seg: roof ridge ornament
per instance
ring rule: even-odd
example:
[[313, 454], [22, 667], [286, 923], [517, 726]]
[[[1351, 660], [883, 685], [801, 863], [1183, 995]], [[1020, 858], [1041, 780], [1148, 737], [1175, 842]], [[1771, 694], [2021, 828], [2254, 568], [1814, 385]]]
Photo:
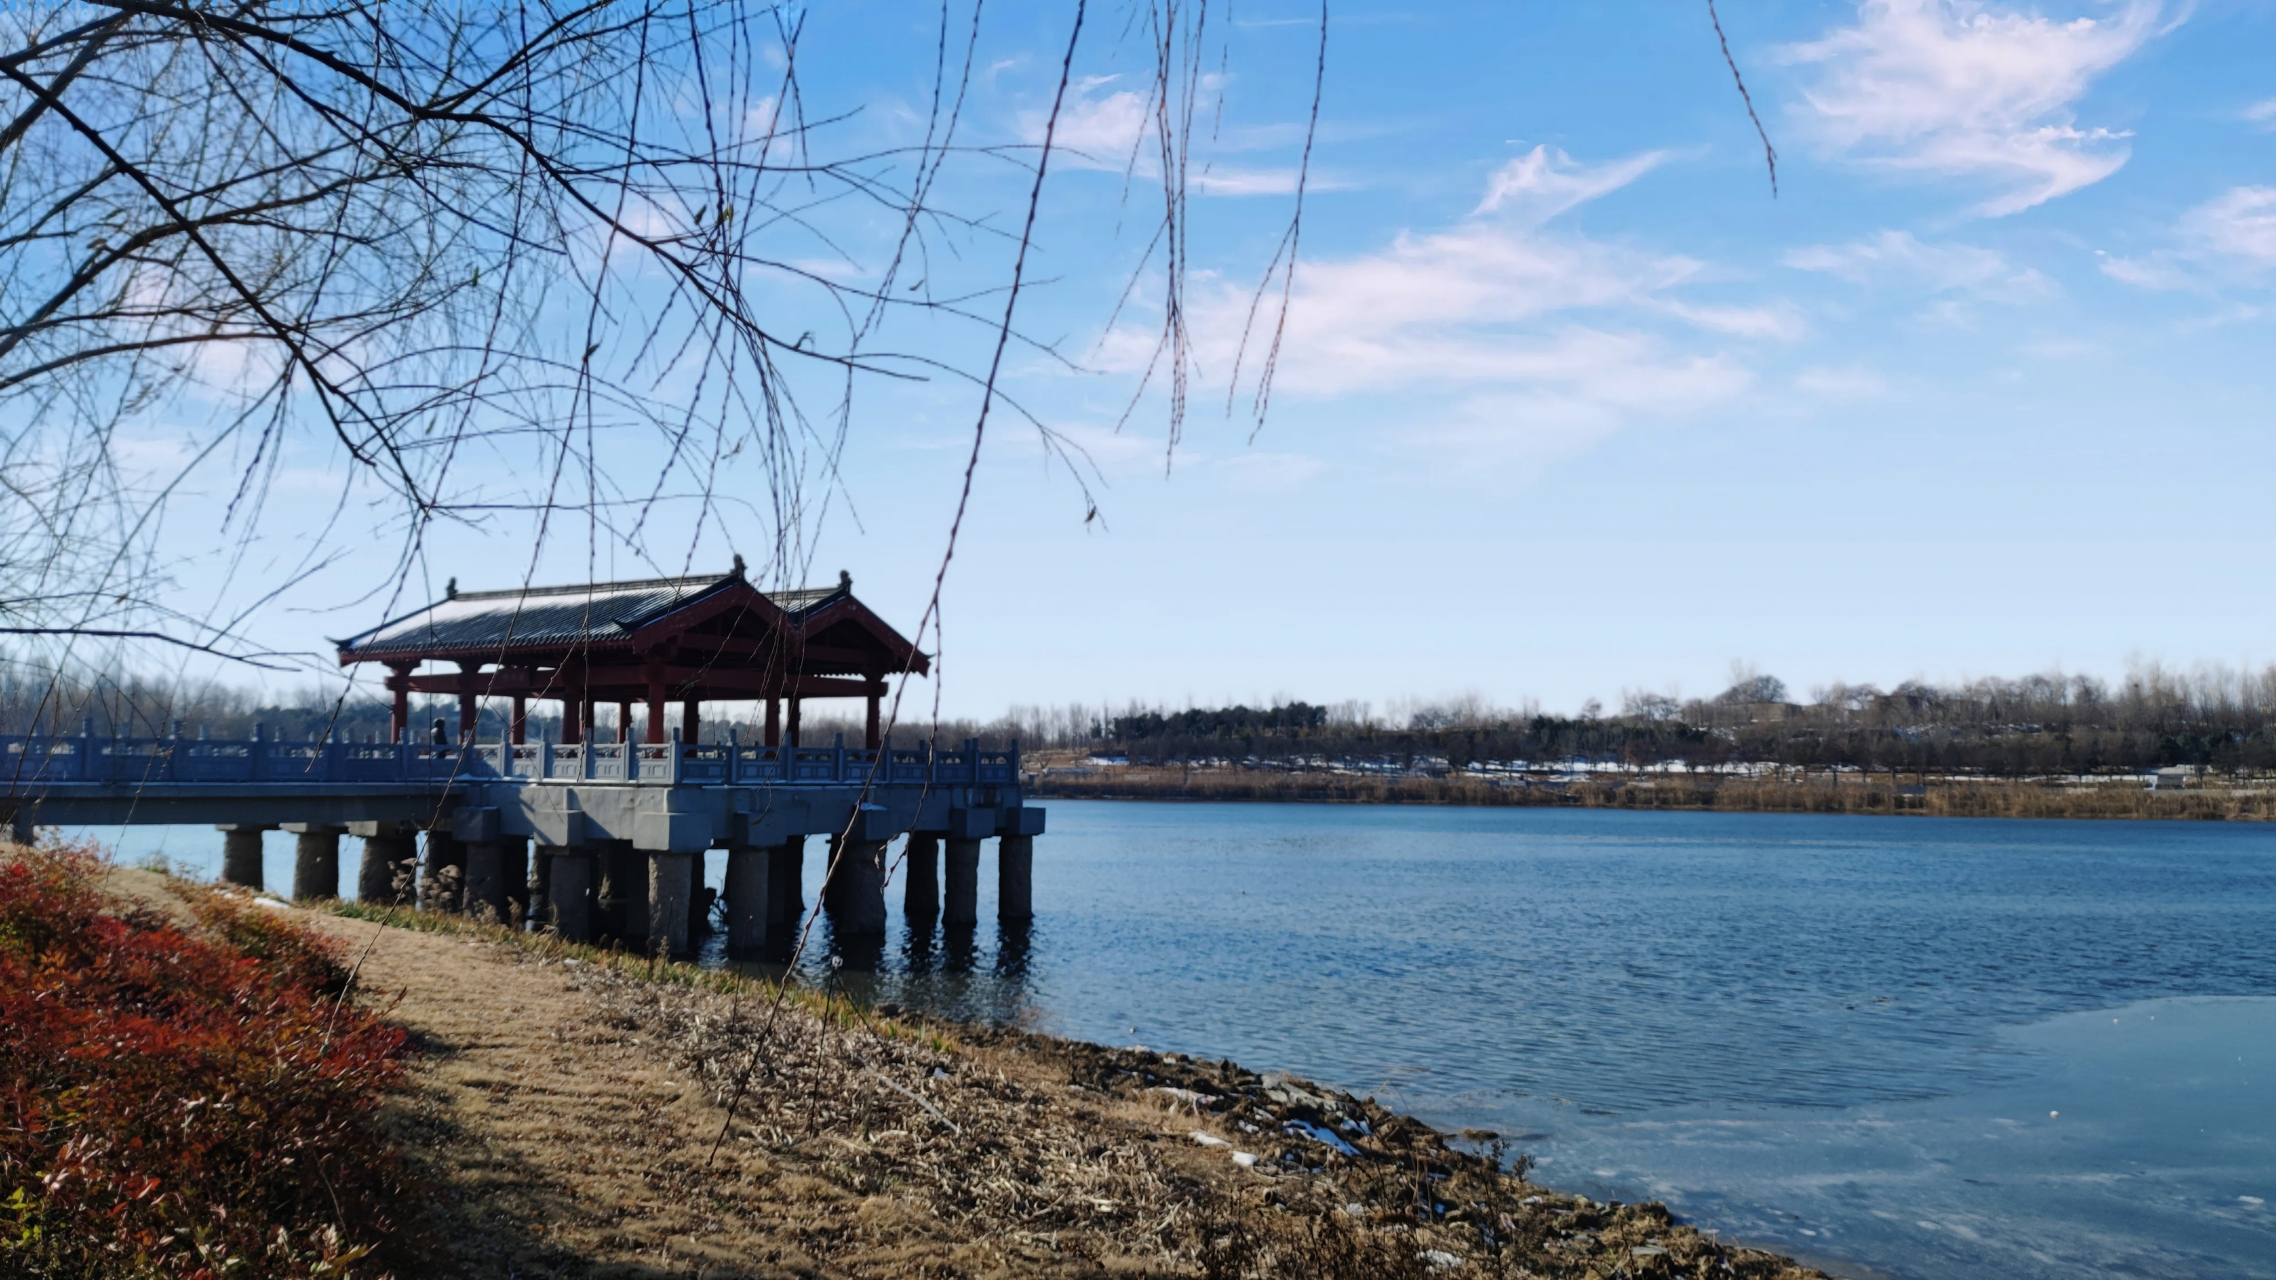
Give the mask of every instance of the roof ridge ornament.
[[454, 576], [447, 580], [445, 592], [446, 599], [455, 600], [459, 595], [456, 577]]
[[746, 566], [744, 558], [737, 552], [733, 557], [731, 576], [740, 580], [746, 576]]
[[839, 583], [838, 590], [842, 593], [851, 594], [852, 580], [850, 573], [842, 568], [839, 575]]

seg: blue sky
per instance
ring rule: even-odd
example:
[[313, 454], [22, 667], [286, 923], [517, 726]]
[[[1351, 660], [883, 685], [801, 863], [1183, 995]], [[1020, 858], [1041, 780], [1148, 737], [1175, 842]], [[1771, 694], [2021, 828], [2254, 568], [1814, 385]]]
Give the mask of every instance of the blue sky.
[[[984, 717], [1011, 703], [1483, 697], [1565, 710], [1633, 688], [1711, 694], [1746, 660], [1794, 686], [2166, 664], [2276, 660], [2276, 537], [2269, 528], [2276, 343], [2276, 9], [2261, 3], [1924, 3], [1726, 3], [1723, 22], [1779, 156], [1777, 197], [1702, 6], [1628, 3], [1337, 8], [1288, 329], [1269, 416], [1260, 429], [1225, 392], [1250, 293], [1286, 220], [1315, 53], [1315, 10], [1254, 3], [1226, 31], [1222, 118], [1195, 148], [1191, 209], [1195, 408], [1172, 455], [1155, 393], [1119, 428], [1163, 300], [1147, 276], [1109, 327], [1146, 242], [1150, 171], [1131, 182], [1120, 159], [1142, 137], [1142, 53], [1097, 13], [1061, 139], [1083, 149], [1052, 176], [1023, 323], [1080, 367], [1015, 350], [1007, 386], [1090, 459], [1100, 519], [1087, 523], [1084, 491], [1008, 416], [992, 430], [945, 602], [944, 709]], [[862, 389], [831, 507], [811, 546], [816, 581], [850, 569], [863, 596], [896, 620], [921, 610], [956, 498], [976, 397], [939, 382]], [[855, 105], [854, 139], [906, 137], [928, 89], [934, 27], [897, 5], [814, 5], [804, 53], [809, 110]], [[973, 141], [1032, 141], [1054, 85], [1069, 11], [1039, 3], [991, 10], [965, 124]], [[180, 575], [188, 608], [249, 599], [340, 505], [335, 458], [313, 437], [294, 446], [250, 554], [226, 581], [215, 559]], [[279, 647], [311, 647], [375, 621], [396, 543], [360, 532], [352, 494], [327, 574], [253, 616]], [[539, 578], [713, 565], [762, 538], [755, 516], [696, 530], [666, 515], [635, 546], [556, 532]], [[504, 522], [433, 545], [406, 593], [520, 580], [529, 529]], [[976, 160], [953, 173], [952, 199], [1004, 219], [1020, 212], [1018, 175]], [[848, 211], [842, 271], [857, 278], [877, 229]], [[172, 518], [194, 542], [219, 487]], [[480, 482], [511, 489], [523, 463], [497, 457]]]

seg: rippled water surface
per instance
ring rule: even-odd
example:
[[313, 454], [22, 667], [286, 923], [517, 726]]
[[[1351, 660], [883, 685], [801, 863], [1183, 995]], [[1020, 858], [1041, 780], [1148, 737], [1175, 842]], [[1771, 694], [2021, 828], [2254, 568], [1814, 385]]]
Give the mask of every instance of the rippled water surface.
[[[1862, 1276], [2276, 1276], [2276, 922], [2276, 830], [2254, 825], [2046, 822], [1305, 806], [1054, 803], [1036, 855], [1036, 924], [1023, 932], [910, 930], [896, 912], [888, 945], [842, 953], [837, 979], [913, 1005], [1301, 1073], [1405, 1107], [1441, 1125], [1500, 1129], [1540, 1161], [1539, 1180], [1604, 1197], [1660, 1197], [1703, 1224]], [[218, 835], [164, 836], [175, 858], [218, 859]], [[272, 835], [271, 877], [287, 870], [289, 843]], [[829, 971], [826, 926], [813, 972]], [[819, 841], [805, 883], [819, 883]]]

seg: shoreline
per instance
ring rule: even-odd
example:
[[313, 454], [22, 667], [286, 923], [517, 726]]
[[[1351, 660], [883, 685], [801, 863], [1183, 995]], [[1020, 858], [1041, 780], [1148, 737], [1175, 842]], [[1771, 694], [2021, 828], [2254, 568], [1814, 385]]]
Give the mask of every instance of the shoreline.
[[[401, 990], [396, 1017], [441, 1055], [416, 1067], [403, 1133], [448, 1206], [428, 1231], [470, 1267], [577, 1274], [609, 1265], [623, 1239], [663, 1248], [681, 1268], [707, 1257], [704, 1275], [1419, 1276], [1735, 1276], [1750, 1280], [1827, 1280], [1787, 1257], [1718, 1240], [1655, 1203], [1602, 1203], [1526, 1181], [1527, 1162], [1492, 1133], [1447, 1134], [1372, 1100], [1235, 1064], [933, 1017], [693, 966], [577, 947], [453, 917], [331, 903], [308, 916], [357, 948], [373, 943], [374, 989]], [[551, 1116], [539, 1143], [480, 1123], [501, 1071], [465, 1043], [493, 1035], [484, 1010], [464, 1008], [468, 985], [505, 998], [548, 1002], [555, 1093], [578, 1092], [567, 1076], [637, 1073], [636, 1095], [670, 1094], [683, 1136], [639, 1155], [646, 1168], [703, 1168], [701, 1146], [731, 1131], [721, 1156], [735, 1196], [693, 1177], [715, 1200], [698, 1231], [677, 1207], [656, 1202], [601, 1229], [559, 1219], [529, 1231], [535, 1196], [499, 1182], [494, 1153], [517, 1141], [529, 1162], [577, 1203], [630, 1203], [642, 1194], [611, 1179], [619, 1153], [591, 1150], [575, 1115]], [[779, 1266], [716, 1269], [727, 1257], [771, 1250]], [[769, 1069], [745, 1079], [735, 1065], [763, 1058]], [[465, 984], [467, 965], [482, 965], [483, 982]]]
[[1831, 782], [1725, 778], [1708, 781], [1662, 774], [1574, 782], [1273, 772], [1258, 770], [1117, 768], [1078, 773], [1045, 767], [1030, 776], [1035, 799], [1405, 805], [1456, 807], [1552, 807], [1635, 811], [1824, 814], [1879, 816], [2258, 822], [2276, 821], [2276, 790], [2215, 787], [2155, 791], [2133, 782], [2076, 785], [1984, 780], [1938, 780], [1912, 787], [1842, 776]]

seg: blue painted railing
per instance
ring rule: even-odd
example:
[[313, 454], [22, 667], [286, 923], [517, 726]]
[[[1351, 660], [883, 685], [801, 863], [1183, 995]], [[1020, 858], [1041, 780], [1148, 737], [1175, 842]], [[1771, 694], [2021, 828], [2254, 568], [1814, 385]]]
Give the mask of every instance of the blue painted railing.
[[843, 747], [772, 747], [739, 743], [682, 744], [676, 735], [665, 744], [588, 743], [468, 744], [316, 742], [190, 738], [101, 738], [88, 731], [78, 736], [0, 735], [0, 790], [73, 783], [142, 785], [188, 783], [447, 783], [456, 780], [558, 782], [581, 781], [670, 785], [857, 785], [868, 782], [948, 786], [1014, 783], [1020, 778], [1017, 742], [1004, 751], [984, 751], [971, 739], [960, 749], [937, 751], [927, 747], [881, 751]]

